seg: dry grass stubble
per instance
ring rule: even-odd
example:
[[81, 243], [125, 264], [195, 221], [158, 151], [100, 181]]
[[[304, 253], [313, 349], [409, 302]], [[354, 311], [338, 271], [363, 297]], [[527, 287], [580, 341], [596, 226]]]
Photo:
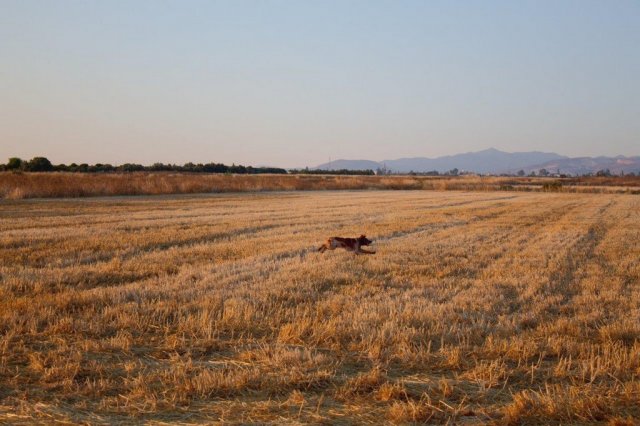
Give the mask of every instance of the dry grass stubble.
[[[0, 207], [0, 420], [12, 423], [50, 421], [104, 423], [229, 421], [234, 422], [377, 423], [384, 419], [389, 422], [548, 423], [624, 423], [640, 416], [640, 264], [640, 201], [636, 196], [610, 195], [419, 192], [328, 192], [261, 195], [257, 194], [4, 202]], [[376, 240], [376, 256], [355, 256], [339, 251], [316, 254], [315, 247], [330, 235], [358, 235], [362, 231]]]

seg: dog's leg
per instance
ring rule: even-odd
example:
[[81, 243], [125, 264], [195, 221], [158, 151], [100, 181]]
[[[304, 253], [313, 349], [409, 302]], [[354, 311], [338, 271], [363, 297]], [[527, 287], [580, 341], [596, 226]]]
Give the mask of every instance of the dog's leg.
[[327, 250], [335, 250], [336, 246], [334, 241], [330, 239], [321, 246], [318, 250], [319, 252], [323, 253]]
[[373, 251], [370, 251], [363, 249], [360, 248], [358, 252], [358, 254], [374, 254], [377, 252]]

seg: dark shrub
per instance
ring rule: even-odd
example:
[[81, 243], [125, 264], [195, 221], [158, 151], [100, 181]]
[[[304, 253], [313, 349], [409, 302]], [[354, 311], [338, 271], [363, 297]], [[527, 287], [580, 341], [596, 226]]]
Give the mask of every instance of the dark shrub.
[[53, 166], [47, 158], [43, 157], [35, 157], [29, 161], [26, 165], [25, 169], [28, 171], [38, 172], [47, 171], [53, 171]]
[[24, 163], [22, 159], [15, 157], [11, 157], [13, 158], [10, 158], [6, 166], [7, 171], [8, 170], [17, 170], [21, 169]]

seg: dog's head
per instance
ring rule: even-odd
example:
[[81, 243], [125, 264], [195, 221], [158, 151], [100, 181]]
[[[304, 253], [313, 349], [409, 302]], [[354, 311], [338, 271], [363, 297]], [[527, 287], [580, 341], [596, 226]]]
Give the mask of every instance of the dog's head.
[[369, 245], [374, 241], [367, 239], [365, 235], [361, 235], [358, 239], [360, 246], [367, 246]]

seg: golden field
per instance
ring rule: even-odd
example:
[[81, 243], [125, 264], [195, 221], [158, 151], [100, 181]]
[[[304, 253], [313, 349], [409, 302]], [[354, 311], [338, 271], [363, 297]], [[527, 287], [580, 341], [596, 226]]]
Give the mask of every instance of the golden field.
[[[2, 200], [0, 212], [0, 423], [181, 424], [211, 423], [334, 424], [424, 423], [475, 424], [635, 424], [640, 414], [640, 198], [636, 195], [521, 192], [361, 191], [325, 191], [103, 198], [59, 200]], [[357, 256], [340, 250], [318, 254], [315, 249], [329, 236], [356, 236], [362, 233], [375, 240], [376, 255]]]

